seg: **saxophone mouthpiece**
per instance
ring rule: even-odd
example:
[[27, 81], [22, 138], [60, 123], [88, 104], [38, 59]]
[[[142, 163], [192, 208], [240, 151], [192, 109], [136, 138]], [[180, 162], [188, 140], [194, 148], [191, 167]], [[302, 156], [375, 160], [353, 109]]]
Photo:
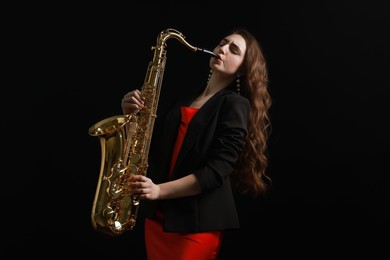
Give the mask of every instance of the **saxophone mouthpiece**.
[[211, 51], [206, 49], [205, 49], [200, 48], [196, 49], [206, 54], [208, 54], [214, 57], [219, 58], [219, 55], [216, 54]]

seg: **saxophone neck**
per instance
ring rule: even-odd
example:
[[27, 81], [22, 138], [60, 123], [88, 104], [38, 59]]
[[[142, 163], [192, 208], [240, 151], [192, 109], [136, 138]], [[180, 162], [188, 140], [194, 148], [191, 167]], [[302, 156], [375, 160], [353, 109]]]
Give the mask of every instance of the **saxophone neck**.
[[157, 41], [157, 45], [160, 46], [166, 46], [166, 41], [170, 38], [174, 38], [178, 40], [184, 45], [192, 51], [195, 52], [199, 52], [210, 55], [216, 57], [218, 57], [218, 55], [209, 50], [202, 48], [196, 47], [192, 45], [186, 41], [185, 36], [179, 31], [175, 29], [170, 28], [162, 31], [158, 36]]

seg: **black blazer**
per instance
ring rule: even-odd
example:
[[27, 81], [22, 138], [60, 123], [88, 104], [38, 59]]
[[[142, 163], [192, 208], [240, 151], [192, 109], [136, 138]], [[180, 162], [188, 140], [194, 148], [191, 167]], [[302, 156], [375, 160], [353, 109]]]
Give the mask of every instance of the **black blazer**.
[[[195, 115], [189, 125], [174, 167], [171, 178], [176, 179], [194, 173], [199, 182], [203, 192], [199, 195], [175, 199], [156, 201], [144, 201], [140, 204], [147, 217], [152, 217], [158, 203], [162, 204], [164, 209], [164, 219], [163, 226], [165, 231], [180, 232], [199, 232], [239, 228], [239, 222], [230, 182], [230, 175], [243, 147], [248, 125], [250, 106], [248, 100], [229, 89], [223, 89], [208, 100]], [[150, 154], [148, 171], [147, 175], [157, 184], [167, 180], [171, 157], [181, 119], [180, 106], [189, 106], [193, 97], [176, 105], [166, 116], [162, 126], [156, 123], [155, 134], [152, 139], [153, 145]]]

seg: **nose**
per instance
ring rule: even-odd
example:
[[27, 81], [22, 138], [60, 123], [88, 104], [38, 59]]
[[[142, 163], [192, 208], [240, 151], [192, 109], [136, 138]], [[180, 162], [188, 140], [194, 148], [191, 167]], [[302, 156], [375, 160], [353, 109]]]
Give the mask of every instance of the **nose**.
[[226, 45], [222, 45], [224, 46], [218, 46], [217, 49], [217, 53], [220, 54], [224, 54], [225, 53], [225, 49], [224, 49]]

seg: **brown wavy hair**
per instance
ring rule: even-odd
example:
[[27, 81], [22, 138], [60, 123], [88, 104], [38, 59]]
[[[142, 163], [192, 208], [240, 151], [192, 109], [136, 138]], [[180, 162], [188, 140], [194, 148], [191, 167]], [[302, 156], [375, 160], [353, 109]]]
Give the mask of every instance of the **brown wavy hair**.
[[268, 89], [269, 82], [267, 64], [260, 45], [256, 38], [244, 28], [236, 28], [230, 34], [239, 34], [245, 39], [247, 48], [243, 63], [240, 69], [241, 84], [240, 89], [240, 94], [249, 100], [251, 108], [248, 129], [248, 133], [242, 153], [238, 161], [232, 177], [233, 188], [243, 194], [255, 196], [263, 195], [267, 191], [269, 186], [272, 182], [270, 177], [267, 174], [268, 161], [267, 154], [267, 142], [270, 134], [271, 124], [269, 116], [269, 110], [271, 106], [271, 98]]

